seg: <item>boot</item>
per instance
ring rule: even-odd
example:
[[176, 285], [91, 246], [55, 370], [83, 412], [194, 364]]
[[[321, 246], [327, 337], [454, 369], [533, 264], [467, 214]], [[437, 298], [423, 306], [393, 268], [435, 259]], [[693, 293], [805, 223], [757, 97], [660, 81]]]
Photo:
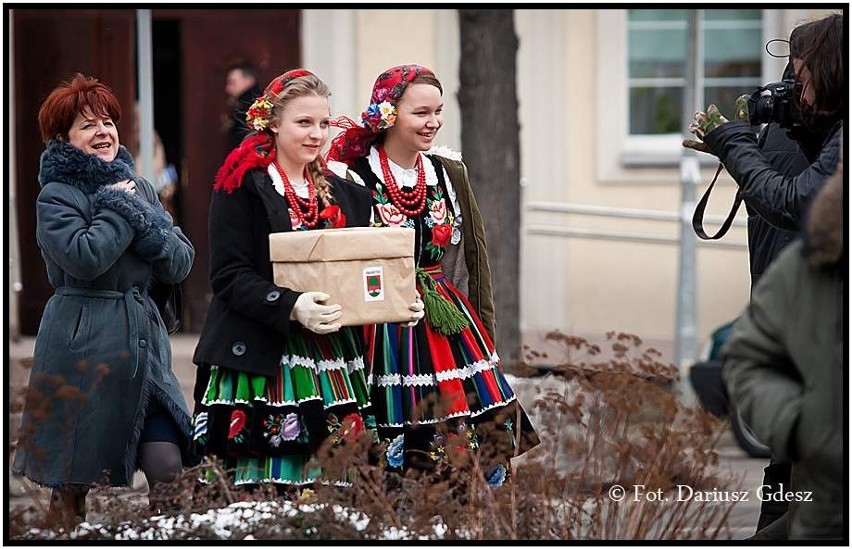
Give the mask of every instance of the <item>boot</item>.
[[87, 490], [82, 490], [75, 488], [56, 488], [52, 490], [48, 512], [49, 521], [57, 521], [59, 525], [68, 528], [72, 528], [86, 520], [86, 500]]

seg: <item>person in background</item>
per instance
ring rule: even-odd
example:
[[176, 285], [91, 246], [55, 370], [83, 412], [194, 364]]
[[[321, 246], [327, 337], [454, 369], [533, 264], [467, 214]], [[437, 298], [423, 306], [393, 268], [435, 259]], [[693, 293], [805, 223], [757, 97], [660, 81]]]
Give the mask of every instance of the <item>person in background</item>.
[[[737, 120], [730, 123], [713, 104], [704, 111], [697, 111], [689, 130], [722, 162], [737, 184], [744, 201], [762, 217], [777, 227], [790, 230], [798, 230], [809, 200], [834, 171], [838, 162], [847, 94], [845, 68], [844, 27], [842, 14], [835, 14], [803, 24], [793, 30], [790, 39], [790, 59], [797, 82], [793, 94], [793, 114], [801, 122], [791, 134], [811, 163], [797, 175], [788, 175], [770, 164], [765, 152], [761, 151], [756, 135], [747, 121]], [[698, 141], [686, 141], [685, 146], [696, 146]], [[743, 109], [738, 103], [737, 110]]]
[[[248, 123], [253, 132], [228, 155], [217, 174], [209, 215], [212, 301], [193, 359], [198, 368], [195, 386], [194, 443], [200, 454], [220, 457], [233, 473], [233, 484], [247, 489], [272, 484], [284, 495], [293, 495], [314, 482], [347, 482], [347, 478], [332, 478], [310, 461], [328, 439], [332, 445], [376, 432], [364, 365], [361, 329], [340, 326], [341, 305], [328, 303], [329, 295], [320, 291], [300, 292], [274, 284], [268, 237], [270, 233], [369, 225], [371, 212], [369, 191], [327, 171], [320, 153], [328, 138], [330, 113], [328, 87], [314, 73], [298, 68], [274, 78], [248, 110]], [[422, 318], [422, 302], [412, 303], [412, 323]]]
[[344, 118], [337, 122], [346, 130], [334, 139], [327, 157], [344, 173], [371, 191], [377, 227], [410, 227], [416, 231], [415, 263], [418, 269], [418, 287], [426, 305], [426, 321], [412, 328], [397, 323], [367, 327], [367, 363], [373, 384], [371, 390], [380, 438], [388, 444], [384, 462], [388, 471], [433, 470], [446, 463], [452, 444], [462, 440], [462, 447], [482, 450], [479, 454], [489, 484], [500, 485], [507, 479], [509, 459], [535, 446], [540, 441], [501, 370], [494, 342], [494, 310], [483, 222], [468, 180], [466, 167], [461, 160], [429, 153], [443, 122], [442, 85], [431, 70], [419, 65], [399, 65], [382, 72], [375, 81], [369, 105], [361, 116], [361, 125]]
[[36, 202], [36, 240], [46, 264], [48, 278], [55, 292], [46, 305], [35, 342], [34, 359], [13, 470], [52, 490], [49, 513], [66, 526], [85, 520], [87, 491], [94, 485], [129, 486], [137, 469], [142, 468], [148, 481], [150, 509], [157, 511], [169, 497], [169, 483], [191, 459], [189, 451], [190, 414], [171, 364], [171, 347], [163, 321], [147, 290], [157, 281], [174, 285], [187, 277], [193, 262], [195, 249], [160, 204], [150, 182], [135, 175], [132, 157], [120, 143], [117, 125], [121, 117], [121, 107], [111, 89], [96, 79], [79, 74], [55, 88], [42, 103], [38, 116], [41, 136], [46, 145], [40, 161], [39, 183], [42, 187]]
[[[151, 182], [163, 207], [171, 215], [174, 221], [178, 219], [175, 201], [175, 197], [177, 190], [177, 170], [174, 164], [168, 163], [163, 143], [158, 132], [154, 129], [152, 148], [152, 175]], [[138, 142], [140, 134], [139, 119], [139, 107], [137, 103], [134, 110], [134, 131]], [[141, 161], [138, 154], [134, 159], [136, 165], [140, 167]]]
[[809, 211], [809, 221], [803, 237], [786, 248], [756, 285], [748, 308], [735, 324], [732, 335], [723, 349], [724, 364], [723, 375], [732, 399], [757, 436], [770, 446], [774, 459], [791, 463], [791, 478], [783, 487], [783, 494], [791, 499], [786, 519], [775, 521], [786, 527], [788, 539], [841, 539], [847, 534], [843, 519], [849, 493], [842, 481], [847, 462], [844, 458], [845, 431], [843, 418], [848, 411], [844, 405], [844, 343], [846, 339], [843, 305], [846, 294], [844, 269], [843, 188], [842, 165], [838, 171], [819, 191]]
[[230, 116], [226, 124], [228, 139], [227, 145], [229, 151], [238, 147], [240, 143], [252, 130], [246, 125], [246, 112], [256, 99], [262, 95], [263, 91], [257, 81], [258, 74], [256, 68], [249, 63], [243, 62], [229, 66], [226, 71], [226, 78], [225, 91], [228, 96], [228, 104], [231, 110]]
[[[750, 210], [778, 229], [799, 232], [809, 201], [834, 171], [839, 159], [845, 110], [846, 84], [845, 66], [844, 27], [842, 14], [833, 14], [823, 18], [805, 23], [793, 29], [790, 36], [790, 63], [796, 82], [794, 89], [792, 114], [797, 122], [788, 132], [810, 164], [799, 171], [797, 166], [778, 164], [773, 156], [773, 149], [759, 144], [749, 124], [743, 121], [728, 122], [715, 105], [695, 113], [695, 120], [690, 129], [724, 164], [738, 185], [740, 194]], [[775, 529], [766, 530], [784, 513], [786, 503], [770, 501], [763, 504], [756, 536], [777, 539], [786, 529], [777, 524]], [[778, 488], [789, 481], [790, 465], [773, 458], [765, 470], [764, 484]], [[752, 258], [753, 285], [758, 273], [770, 262], [761, 257], [757, 265]], [[784, 244], [782, 235], [770, 245], [761, 249], [761, 253], [779, 250], [778, 244]], [[737, 110], [741, 111], [743, 98], [739, 98]], [[752, 236], [752, 222], [750, 217], [750, 244]], [[699, 142], [684, 143], [691, 147]]]

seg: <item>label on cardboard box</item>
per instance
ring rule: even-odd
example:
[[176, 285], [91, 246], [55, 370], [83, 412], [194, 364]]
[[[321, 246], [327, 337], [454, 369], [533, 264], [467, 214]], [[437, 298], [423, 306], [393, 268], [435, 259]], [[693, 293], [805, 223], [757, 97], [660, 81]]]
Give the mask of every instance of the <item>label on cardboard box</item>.
[[383, 275], [381, 265], [367, 267], [363, 270], [364, 290], [364, 298], [365, 302], [378, 301], [383, 301], [384, 299], [383, 283], [382, 279]]

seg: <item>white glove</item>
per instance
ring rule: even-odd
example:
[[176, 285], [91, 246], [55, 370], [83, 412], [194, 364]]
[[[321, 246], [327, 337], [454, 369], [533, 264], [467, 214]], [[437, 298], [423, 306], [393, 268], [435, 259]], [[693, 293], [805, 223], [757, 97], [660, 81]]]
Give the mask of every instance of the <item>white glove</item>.
[[295, 303], [290, 315], [290, 319], [297, 321], [310, 330], [318, 334], [325, 334], [334, 332], [339, 330], [341, 326], [337, 321], [342, 317], [342, 308], [339, 304], [331, 305], [323, 305], [319, 303], [329, 299], [330, 295], [320, 292], [306, 292], [301, 294]]
[[413, 303], [408, 307], [412, 312], [411, 321], [403, 325], [406, 327], [413, 327], [417, 325], [419, 321], [423, 318], [425, 314], [424, 309], [424, 304], [419, 295], [418, 295]]

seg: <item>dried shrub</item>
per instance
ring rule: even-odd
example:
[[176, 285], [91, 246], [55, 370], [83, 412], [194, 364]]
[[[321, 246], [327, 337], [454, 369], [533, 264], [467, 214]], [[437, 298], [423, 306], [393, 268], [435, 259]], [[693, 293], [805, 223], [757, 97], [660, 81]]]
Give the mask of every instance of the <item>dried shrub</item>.
[[[516, 378], [515, 385], [543, 443], [539, 447], [512, 460], [510, 477], [497, 489], [486, 482], [483, 465], [493, 460], [483, 449], [465, 451], [466, 437], [443, 433], [448, 442], [443, 460], [434, 461], [432, 470], [391, 473], [375, 466], [381, 453], [366, 436], [331, 438], [314, 459], [327, 480], [308, 489], [280, 491], [269, 485], [250, 490], [233, 486], [221, 462], [212, 459], [184, 472], [171, 486], [168, 515], [150, 515], [143, 494], [112, 488], [94, 489], [88, 514], [98, 520], [68, 530], [35, 529], [45, 504], [11, 510], [13, 539], [314, 540], [695, 540], [731, 537], [725, 526], [735, 502], [705, 502], [678, 498], [678, 485], [709, 493], [737, 490], [736, 481], [718, 475], [716, 444], [726, 425], [702, 410], [683, 406], [673, 388], [678, 371], [634, 335], [609, 333], [610, 348], [603, 350], [584, 339], [553, 332], [549, 338], [565, 346], [569, 359], [545, 374], [524, 362], [512, 370], [530, 375]], [[616, 498], [620, 486], [625, 490], [625, 499]]]

